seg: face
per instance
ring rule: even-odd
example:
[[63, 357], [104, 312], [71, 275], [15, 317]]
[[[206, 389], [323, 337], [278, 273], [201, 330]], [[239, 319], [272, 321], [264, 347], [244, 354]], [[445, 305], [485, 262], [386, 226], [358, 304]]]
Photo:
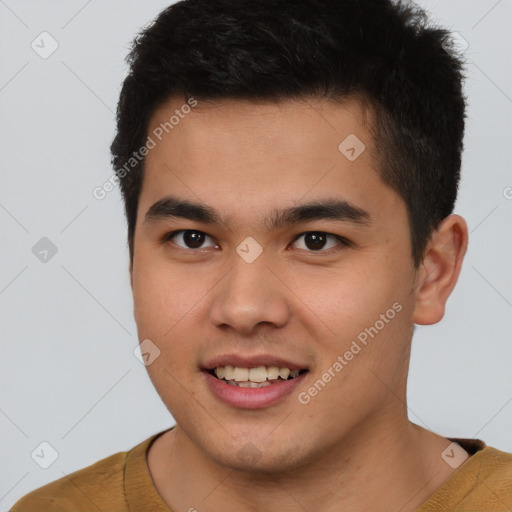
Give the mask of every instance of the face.
[[[230, 467], [250, 470], [281, 471], [317, 460], [365, 432], [405, 420], [404, 406], [395, 396], [404, 397], [414, 308], [414, 272], [406, 207], [398, 194], [379, 179], [371, 134], [361, 106], [358, 102], [333, 103], [326, 100], [261, 103], [225, 100], [183, 109], [183, 100], [171, 99], [154, 113], [148, 131], [155, 144], [146, 157], [146, 169], [139, 204], [131, 272], [135, 314], [139, 337], [160, 353], [147, 367], [151, 380], [183, 433], [214, 462]], [[171, 128], [161, 128], [178, 109], [182, 114]]]

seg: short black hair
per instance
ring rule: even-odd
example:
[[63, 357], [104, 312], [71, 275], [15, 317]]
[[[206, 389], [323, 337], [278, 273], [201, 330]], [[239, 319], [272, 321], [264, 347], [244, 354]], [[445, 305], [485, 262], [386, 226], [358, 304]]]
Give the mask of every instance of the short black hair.
[[453, 211], [459, 185], [465, 114], [463, 59], [454, 52], [454, 45], [448, 30], [433, 25], [424, 10], [409, 2], [385, 0], [213, 0], [183, 0], [168, 7], [136, 37], [127, 58], [130, 68], [121, 90], [117, 111], [117, 132], [111, 147], [113, 165], [119, 178], [128, 226], [128, 244], [132, 261], [137, 208], [144, 175], [144, 159], [139, 159], [131, 172], [118, 172], [146, 142], [150, 117], [159, 106], [173, 96], [199, 100], [231, 99], [248, 100], [287, 100], [313, 98], [337, 100], [359, 98], [372, 107], [373, 114], [372, 132], [379, 159], [380, 178], [399, 194], [407, 206], [414, 266], [418, 268], [431, 235], [441, 221]]

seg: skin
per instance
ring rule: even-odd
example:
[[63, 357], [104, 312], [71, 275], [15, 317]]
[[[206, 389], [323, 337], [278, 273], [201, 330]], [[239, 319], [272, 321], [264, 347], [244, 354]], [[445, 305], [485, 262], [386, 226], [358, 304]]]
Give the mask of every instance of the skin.
[[[157, 490], [173, 511], [196, 509], [202, 511], [376, 511], [415, 510], [455, 472], [440, 457], [450, 441], [410, 422], [407, 417], [406, 386], [413, 324], [434, 324], [442, 319], [447, 300], [456, 283], [467, 245], [467, 223], [458, 214], [447, 217], [433, 235], [418, 270], [413, 265], [406, 205], [397, 193], [379, 179], [370, 128], [371, 117], [355, 99], [341, 103], [309, 99], [305, 101], [253, 102], [233, 100], [199, 103], [148, 153], [134, 240], [134, 256], [130, 271], [139, 340], [150, 339], [162, 352], [147, 368], [152, 382], [177, 423], [175, 429], [159, 437], [148, 452], [148, 466]], [[266, 353], [307, 365], [309, 372], [297, 390], [271, 407], [249, 410], [228, 406], [209, 391], [200, 367], [207, 359], [225, 353], [250, 354]], [[366, 226], [328, 218], [269, 230], [264, 218], [273, 210], [325, 198], [345, 199], [370, 213], [372, 223]], [[306, 406], [298, 401], [298, 393], [307, 391], [367, 327], [372, 326], [396, 302], [403, 308]], [[177, 218], [148, 221], [144, 217], [152, 204], [168, 195], [214, 207], [222, 216], [223, 223], [209, 224]], [[348, 238], [352, 245], [344, 246], [330, 238], [326, 249], [311, 250], [300, 235], [314, 230]], [[189, 249], [180, 235], [163, 242], [163, 235], [178, 230], [197, 230], [209, 235], [200, 249]], [[349, 161], [337, 147], [350, 134], [356, 134], [367, 148], [355, 161]], [[148, 134], [184, 104], [183, 99], [171, 98], [152, 115]], [[253, 263], [246, 263], [235, 250], [248, 235], [254, 238], [264, 251]], [[251, 461], [241, 459], [237, 454], [250, 441], [259, 455]]]

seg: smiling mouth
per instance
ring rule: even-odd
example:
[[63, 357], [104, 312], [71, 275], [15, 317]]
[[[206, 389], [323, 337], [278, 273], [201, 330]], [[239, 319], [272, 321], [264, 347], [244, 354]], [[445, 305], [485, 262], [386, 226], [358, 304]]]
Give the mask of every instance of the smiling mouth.
[[268, 366], [261, 366], [253, 368], [235, 367], [227, 365], [214, 368], [207, 372], [213, 376], [229, 385], [238, 387], [251, 388], [258, 388], [265, 387], [296, 378], [300, 375], [308, 371], [307, 369], [297, 370], [299, 369], [291, 370], [285, 367]]

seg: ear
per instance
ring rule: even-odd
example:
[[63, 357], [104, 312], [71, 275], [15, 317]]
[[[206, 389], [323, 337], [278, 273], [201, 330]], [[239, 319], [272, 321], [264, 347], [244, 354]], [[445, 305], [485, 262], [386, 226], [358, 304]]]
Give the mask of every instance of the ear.
[[458, 215], [450, 215], [444, 219], [438, 228], [433, 234], [425, 251], [424, 258], [418, 269], [414, 290], [416, 296], [415, 307], [413, 315], [413, 323], [421, 325], [430, 325], [439, 322], [444, 316], [446, 302], [457, 282], [468, 243], [468, 229], [465, 220]]

